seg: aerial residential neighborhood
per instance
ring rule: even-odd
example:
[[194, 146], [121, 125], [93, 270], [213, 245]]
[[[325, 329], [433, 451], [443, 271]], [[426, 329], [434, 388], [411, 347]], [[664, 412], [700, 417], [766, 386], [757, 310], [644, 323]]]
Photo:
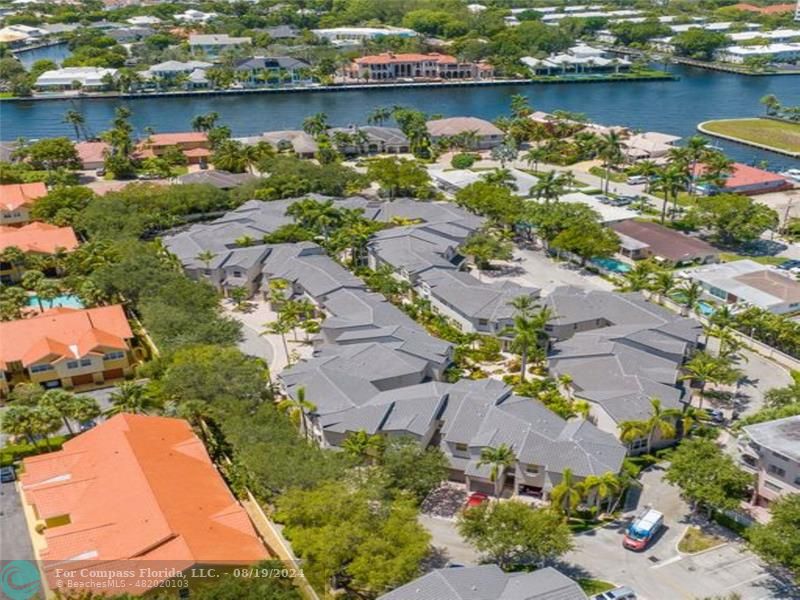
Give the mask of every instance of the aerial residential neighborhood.
[[556, 3], [534, 0], [261, 0], [252, 2], [0, 0], [0, 595], [13, 599], [488, 600], [800, 600], [800, 56], [800, 4], [714, 2]]

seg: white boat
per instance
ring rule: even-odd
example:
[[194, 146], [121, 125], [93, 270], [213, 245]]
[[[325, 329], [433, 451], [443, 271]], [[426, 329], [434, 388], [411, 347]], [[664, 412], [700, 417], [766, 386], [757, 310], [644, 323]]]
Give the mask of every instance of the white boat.
[[800, 169], [793, 168], [779, 173], [781, 176], [785, 177], [794, 181], [800, 183]]

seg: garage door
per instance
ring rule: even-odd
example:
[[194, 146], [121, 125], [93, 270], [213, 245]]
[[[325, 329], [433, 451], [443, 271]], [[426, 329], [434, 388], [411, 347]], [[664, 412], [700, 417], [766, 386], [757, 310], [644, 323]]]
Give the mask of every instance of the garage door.
[[469, 488], [470, 491], [481, 492], [490, 495], [494, 495], [495, 491], [493, 483], [470, 479], [470, 483]]
[[92, 374], [84, 374], [82, 375], [76, 375], [72, 377], [72, 381], [74, 386], [89, 384], [93, 383], [94, 380]]
[[114, 369], [107, 370], [103, 372], [103, 376], [105, 380], [116, 379], [121, 378], [125, 375], [122, 368], [118, 368]]

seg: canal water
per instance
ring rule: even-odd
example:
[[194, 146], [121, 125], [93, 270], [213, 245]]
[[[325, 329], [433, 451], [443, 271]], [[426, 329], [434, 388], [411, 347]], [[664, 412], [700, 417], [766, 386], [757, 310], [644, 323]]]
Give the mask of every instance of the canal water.
[[[116, 106], [127, 105], [133, 113], [132, 122], [140, 135], [147, 125], [160, 132], [187, 130], [194, 115], [217, 111], [221, 122], [230, 127], [234, 135], [256, 134], [262, 131], [299, 128], [305, 116], [319, 112], [327, 113], [330, 123], [339, 126], [364, 122], [371, 109], [380, 106], [402, 105], [445, 116], [469, 115], [490, 119], [508, 113], [510, 96], [524, 93], [536, 109], [547, 111], [560, 109], [585, 113], [591, 120], [604, 124], [618, 124], [642, 130], [654, 130], [686, 137], [695, 133], [697, 124], [707, 119], [752, 116], [761, 112], [760, 98], [773, 93], [786, 105], [800, 105], [800, 76], [773, 76], [751, 77], [673, 65], [678, 81], [608, 83], [534, 84], [482, 87], [379, 89], [342, 92], [317, 92], [121, 99], [91, 99], [9, 102], [0, 102], [0, 140], [12, 140], [21, 136], [32, 138], [72, 134], [72, 127], [62, 122], [65, 111], [73, 107], [83, 113], [90, 131], [95, 134], [107, 128]], [[715, 139], [735, 160], [750, 163], [767, 162], [771, 169], [780, 169], [795, 166], [800, 162], [781, 155]]]
[[26, 69], [30, 70], [31, 66], [38, 60], [50, 60], [60, 65], [62, 61], [71, 54], [67, 43], [61, 43], [25, 50], [18, 50], [13, 53]]

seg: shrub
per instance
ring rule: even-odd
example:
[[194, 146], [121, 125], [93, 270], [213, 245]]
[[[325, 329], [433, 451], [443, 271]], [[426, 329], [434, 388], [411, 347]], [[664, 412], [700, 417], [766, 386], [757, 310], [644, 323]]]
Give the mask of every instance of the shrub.
[[454, 155], [451, 161], [451, 166], [456, 169], [467, 169], [471, 167], [476, 161], [478, 157], [477, 155], [469, 153], [460, 153]]

